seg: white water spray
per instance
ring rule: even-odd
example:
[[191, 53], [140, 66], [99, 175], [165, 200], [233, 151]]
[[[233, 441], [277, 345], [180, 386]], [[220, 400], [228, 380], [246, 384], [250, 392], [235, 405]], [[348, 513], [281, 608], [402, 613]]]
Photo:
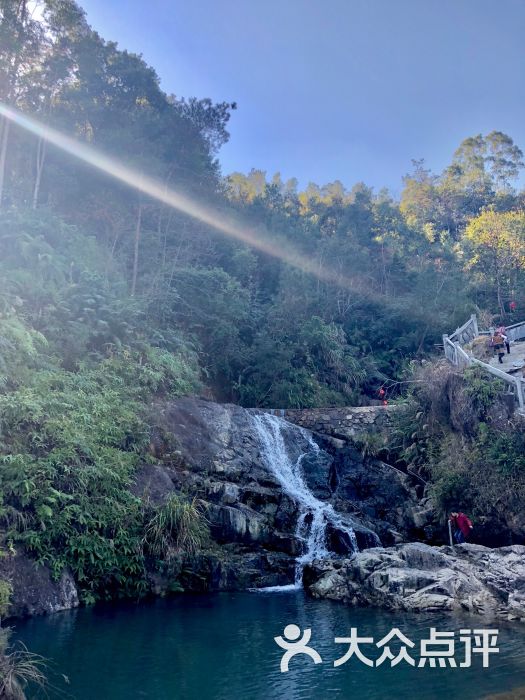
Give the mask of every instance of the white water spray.
[[[302, 462], [307, 455], [313, 453], [317, 455], [321, 450], [307, 431], [273, 415], [267, 414], [252, 415], [255, 431], [259, 439], [262, 458], [267, 468], [277, 478], [285, 493], [300, 507], [296, 530], [296, 536], [305, 543], [305, 552], [296, 560], [295, 585], [287, 587], [273, 587], [265, 590], [282, 590], [286, 588], [300, 588], [302, 584], [302, 572], [305, 564], [317, 559], [330, 557], [330, 552], [327, 547], [327, 529], [329, 525], [347, 535], [354, 552], [359, 551], [354, 531], [329, 504], [316, 498], [305, 482], [302, 471]], [[308, 446], [306, 451], [300, 449], [297, 457], [292, 456], [286, 446], [285, 432], [290, 444], [290, 436], [300, 437], [302, 443], [306, 442]]]

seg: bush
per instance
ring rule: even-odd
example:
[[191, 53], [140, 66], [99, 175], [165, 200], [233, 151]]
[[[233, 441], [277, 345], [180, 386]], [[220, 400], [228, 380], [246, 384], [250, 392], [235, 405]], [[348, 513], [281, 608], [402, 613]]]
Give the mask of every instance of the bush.
[[208, 527], [203, 511], [197, 500], [186, 501], [176, 494], [170, 494], [163, 505], [153, 508], [146, 514], [147, 520], [144, 530], [143, 544], [147, 552], [158, 558], [162, 558], [168, 565], [179, 554], [192, 555], [198, 551], [208, 536]]

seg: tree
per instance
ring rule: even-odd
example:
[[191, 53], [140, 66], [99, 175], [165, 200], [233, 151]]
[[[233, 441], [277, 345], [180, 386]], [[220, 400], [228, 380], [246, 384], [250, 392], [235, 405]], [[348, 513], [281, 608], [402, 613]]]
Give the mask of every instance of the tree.
[[475, 271], [489, 288], [495, 289], [498, 308], [501, 314], [505, 314], [504, 293], [508, 294], [515, 285], [518, 271], [525, 271], [525, 212], [497, 212], [490, 208], [471, 220], [466, 228], [463, 240], [463, 246], [467, 256], [466, 265], [467, 269]]
[[437, 180], [437, 176], [433, 175], [430, 170], [424, 167], [424, 159], [412, 160], [413, 172], [404, 176], [403, 179], [404, 188], [401, 195], [400, 210], [404, 216], [409, 226], [422, 228], [425, 223], [431, 223], [435, 221], [437, 217], [438, 198], [436, 188]]
[[[42, 59], [40, 64], [35, 67], [31, 76], [31, 87], [28, 91], [25, 108], [37, 115], [42, 120], [60, 128], [64, 120], [56, 117], [57, 104], [67, 85], [75, 81], [75, 43], [82, 37], [86, 37], [90, 31], [85, 19], [84, 13], [73, 0], [46, 0], [43, 11], [44, 38], [42, 42]], [[34, 182], [31, 200], [33, 209], [37, 209], [47, 153], [47, 143], [41, 135], [37, 140], [34, 174]]]
[[454, 154], [453, 160], [447, 171], [452, 180], [456, 180], [460, 186], [466, 189], [471, 189], [483, 191], [490, 185], [490, 179], [486, 171], [485, 165], [486, 159], [486, 143], [481, 133], [478, 135], [464, 139]]
[[236, 110], [238, 105], [234, 102], [224, 102], [213, 104], [209, 98], [203, 99], [191, 98], [187, 100], [183, 98], [179, 100], [172, 98], [172, 102], [182, 116], [189, 119], [206, 139], [210, 147], [212, 153], [216, 154], [219, 150], [229, 139], [229, 133], [226, 127], [231, 115], [231, 111]]
[[486, 136], [487, 152], [486, 161], [489, 165], [492, 177], [497, 190], [508, 191], [512, 187], [510, 183], [518, 177], [520, 169], [524, 168], [523, 153], [514, 143], [511, 137], [499, 131], [493, 131]]
[[[32, 18], [29, 0], [0, 0], [0, 101], [16, 107], [28, 89], [28, 77], [33, 71], [39, 60], [42, 43], [43, 29], [40, 23]], [[6, 166], [10, 129], [10, 121], [4, 116], [0, 122], [0, 207], [4, 196]]]

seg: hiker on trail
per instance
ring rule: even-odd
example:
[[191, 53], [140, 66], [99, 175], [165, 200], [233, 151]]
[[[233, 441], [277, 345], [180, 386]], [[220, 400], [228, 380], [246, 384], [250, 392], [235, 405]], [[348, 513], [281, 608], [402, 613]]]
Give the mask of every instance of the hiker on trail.
[[504, 340], [503, 336], [496, 331], [491, 338], [491, 346], [494, 352], [494, 355], [498, 354], [498, 360], [500, 364], [503, 364], [503, 358], [505, 354], [504, 348], [505, 344], [505, 340]]
[[452, 511], [449, 519], [455, 528], [454, 537], [455, 540], [458, 544], [466, 542], [470, 537], [473, 526], [469, 518], [463, 512]]
[[509, 309], [511, 313], [514, 313], [516, 309], [517, 305], [515, 301], [511, 301], [509, 305]]
[[507, 354], [510, 354], [510, 345], [509, 341], [508, 336], [506, 333], [506, 329], [504, 325], [500, 325], [496, 330], [496, 333], [500, 335], [503, 338], [504, 342], [507, 352]]

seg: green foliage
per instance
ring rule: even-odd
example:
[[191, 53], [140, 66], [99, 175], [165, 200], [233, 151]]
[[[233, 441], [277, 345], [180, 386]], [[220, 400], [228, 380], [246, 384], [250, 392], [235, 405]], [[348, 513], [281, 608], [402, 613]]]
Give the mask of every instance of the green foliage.
[[[42, 21], [34, 20], [30, 0], [0, 5], [0, 98], [7, 103], [112, 156], [218, 212], [268, 245], [273, 256], [218, 233], [200, 220], [187, 217], [48, 147], [39, 137], [2, 125], [6, 148], [0, 166], [0, 519], [10, 538], [50, 565], [56, 576], [66, 565], [74, 572], [85, 601], [145, 590], [145, 560], [197, 550], [205, 530], [197, 502], [173, 499], [147, 513], [130, 490], [136, 468], [148, 455], [149, 431], [144, 417], [156, 399], [196, 393], [205, 387], [217, 398], [252, 406], [295, 407], [355, 405], [376, 397], [378, 386], [404, 378], [408, 364], [431, 353], [442, 336], [476, 308], [504, 313], [511, 294], [525, 301], [522, 201], [510, 186], [522, 167], [522, 153], [509, 136], [497, 131], [464, 139], [442, 175], [433, 175], [420, 160], [406, 180], [400, 202], [359, 182], [349, 189], [339, 181], [297, 189], [297, 183], [256, 169], [221, 180], [217, 152], [228, 139], [227, 125], [235, 103], [166, 96], [155, 72], [140, 56], [121, 50], [89, 28], [82, 10], [72, 0], [42, 1]], [[498, 389], [473, 371], [456, 394], [456, 410], [445, 418], [445, 399], [455, 387], [434, 377], [429, 391], [413, 391], [394, 431], [394, 453], [411, 468], [432, 472], [442, 502], [459, 495], [471, 465], [465, 455], [453, 462], [451, 433], [466, 425], [463, 440], [483, 439], [482, 430]], [[507, 445], [491, 433], [505, 459], [485, 447], [496, 465], [495, 474], [509, 473], [519, 486], [521, 467], [513, 441]], [[295, 267], [281, 260], [291, 256], [308, 263]], [[377, 449], [365, 438], [363, 450]]]
[[489, 518], [505, 527], [505, 521], [515, 523], [520, 521], [523, 511], [522, 504], [525, 497], [525, 433], [521, 418], [503, 423], [499, 415], [506, 413], [501, 398], [506, 386], [502, 382], [490, 378], [478, 367], [473, 367], [458, 375], [446, 364], [434, 364], [418, 370], [412, 376], [413, 386], [402, 410], [393, 415], [393, 433], [390, 450], [410, 471], [414, 470], [430, 482], [429, 493], [442, 511], [463, 510], [481, 522]]
[[398, 461], [403, 462], [412, 470], [424, 470], [433, 460], [437, 451], [442, 432], [431, 426], [430, 406], [421, 403], [420, 396], [411, 396], [399, 406], [399, 410], [392, 416], [392, 428], [390, 432], [390, 438], [389, 449]]
[[6, 616], [9, 608], [12, 591], [12, 586], [10, 582], [5, 580], [0, 580], [0, 617], [2, 618]]
[[0, 396], [2, 423], [0, 465], [2, 469], [0, 515], [11, 539], [22, 544], [40, 560], [49, 564], [57, 576], [65, 565], [72, 570], [87, 601], [120, 593], [140, 592], [143, 588], [144, 566], [141, 542], [143, 523], [141, 505], [129, 490], [136, 467], [149, 442], [149, 431], [142, 417], [150, 396], [166, 393], [175, 396], [192, 391], [198, 386], [196, 371], [183, 354], [146, 346], [142, 351], [125, 349], [94, 365], [81, 365], [75, 373], [56, 367], [35, 369], [23, 385]]
[[1, 514], [13, 540], [21, 542], [43, 562], [49, 563], [56, 576], [66, 564], [70, 567], [82, 587], [106, 596], [142, 573], [142, 562], [138, 541], [140, 529], [140, 505], [128, 490], [141, 451], [145, 446], [148, 435], [136, 402], [130, 392], [124, 391], [117, 375], [106, 372], [104, 364], [100, 369], [71, 374], [64, 371], [42, 371], [34, 375], [31, 385], [0, 397], [3, 427]]
[[491, 208], [472, 218], [465, 229], [462, 241], [467, 269], [472, 271], [474, 281], [490, 290], [500, 313], [504, 316], [506, 309], [506, 303], [520, 286], [521, 273], [525, 270], [525, 213], [521, 211], [498, 212]]
[[479, 419], [483, 419], [491, 407], [498, 402], [506, 386], [504, 382], [487, 374], [488, 373], [479, 366], [473, 365], [465, 370], [463, 376], [466, 383], [465, 389], [465, 393], [473, 411]]
[[383, 435], [373, 432], [364, 432], [353, 437], [352, 442], [359, 450], [364, 458], [369, 457], [378, 457], [382, 452], [386, 450], [387, 446], [385, 438]]
[[28, 369], [33, 365], [39, 350], [47, 344], [45, 337], [37, 331], [26, 326], [20, 318], [11, 314], [0, 318], [0, 387], [14, 387], [28, 375]]
[[194, 340], [201, 352], [201, 362], [211, 383], [217, 386], [220, 393], [222, 387], [229, 384], [245, 360], [246, 348], [245, 336], [250, 325], [249, 312], [249, 294], [236, 279], [225, 271], [218, 268], [207, 269], [186, 267], [174, 271], [171, 290], [168, 296], [162, 300], [162, 307], [156, 309], [156, 313], [161, 315], [163, 324], [173, 324], [184, 329]]
[[161, 558], [168, 566], [176, 556], [183, 554], [192, 555], [198, 551], [207, 538], [208, 534], [207, 524], [202, 508], [196, 499], [190, 501], [184, 500], [176, 494], [170, 494], [163, 504], [154, 508], [150, 508], [146, 515], [146, 524], [144, 529], [143, 544], [147, 552], [157, 558]]
[[479, 519], [494, 518], [502, 522], [521, 519], [523, 498], [525, 497], [525, 433], [519, 424], [511, 424], [507, 430], [498, 429], [493, 426], [481, 423], [473, 440], [461, 438], [456, 435], [450, 435], [443, 441], [438, 459], [429, 466], [432, 479], [432, 494], [443, 509], [460, 508], [466, 510]]

